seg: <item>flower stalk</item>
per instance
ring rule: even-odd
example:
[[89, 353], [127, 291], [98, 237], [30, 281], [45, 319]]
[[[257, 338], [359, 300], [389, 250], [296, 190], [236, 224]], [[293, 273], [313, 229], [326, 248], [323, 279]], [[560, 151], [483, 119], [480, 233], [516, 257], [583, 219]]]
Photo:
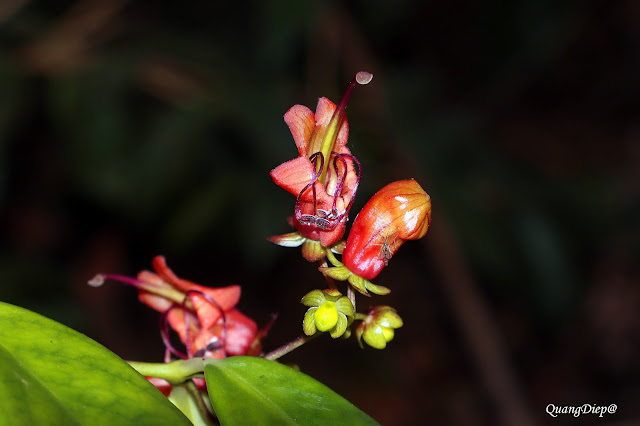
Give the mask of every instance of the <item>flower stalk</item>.
[[263, 356], [264, 359], [271, 360], [276, 360], [285, 355], [289, 353], [320, 335], [321, 334], [316, 334], [309, 336], [303, 335], [272, 351]]
[[127, 361], [129, 365], [145, 377], [154, 377], [166, 380], [172, 384], [179, 384], [193, 378], [199, 378], [204, 377], [204, 358], [192, 358], [185, 360], [178, 360], [167, 363], [151, 363], [131, 361]]

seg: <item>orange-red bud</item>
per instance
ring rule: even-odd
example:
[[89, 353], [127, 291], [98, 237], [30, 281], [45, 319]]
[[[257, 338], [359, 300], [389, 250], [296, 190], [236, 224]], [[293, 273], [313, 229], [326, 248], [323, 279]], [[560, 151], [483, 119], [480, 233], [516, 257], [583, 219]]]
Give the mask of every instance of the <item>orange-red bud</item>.
[[430, 197], [414, 179], [392, 182], [379, 190], [366, 204], [356, 218], [351, 229], [342, 258], [344, 265], [353, 273], [365, 279], [370, 280], [376, 277], [403, 243], [407, 240], [421, 239], [426, 233], [429, 227], [431, 219], [431, 204]]

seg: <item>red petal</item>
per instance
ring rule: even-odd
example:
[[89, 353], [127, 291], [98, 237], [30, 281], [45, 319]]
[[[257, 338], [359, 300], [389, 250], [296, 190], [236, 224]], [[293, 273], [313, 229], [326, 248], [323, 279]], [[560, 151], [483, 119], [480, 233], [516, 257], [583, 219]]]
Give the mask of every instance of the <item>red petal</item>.
[[225, 311], [232, 309], [237, 303], [240, 297], [241, 291], [240, 287], [236, 285], [226, 287], [216, 288], [208, 287], [196, 284], [190, 281], [179, 278], [167, 265], [164, 256], [156, 256], [153, 260], [153, 266], [159, 276], [170, 283], [175, 287], [184, 292], [191, 291], [197, 291], [206, 294], [214, 300], [219, 307], [213, 304], [204, 297], [197, 294], [191, 294], [190, 299], [202, 328], [207, 328], [215, 324], [221, 316], [220, 307]]
[[333, 230], [329, 231], [324, 231], [320, 232], [320, 243], [325, 247], [329, 247], [340, 240], [344, 233], [346, 225], [347, 218], [346, 214], [341, 220], [339, 224]]
[[299, 157], [297, 158], [286, 162], [280, 165], [271, 171], [270, 174], [274, 182], [275, 183], [292, 194], [297, 196], [302, 189], [311, 182], [314, 174], [314, 169], [312, 164], [307, 157]]
[[203, 378], [194, 378], [192, 379], [197, 388], [202, 391], [207, 391], [206, 380]]
[[144, 377], [159, 390], [167, 397], [170, 395], [172, 389], [172, 385], [167, 381], [163, 379], [152, 377]]
[[313, 112], [305, 106], [301, 105], [295, 105], [287, 111], [284, 116], [284, 120], [289, 127], [301, 157], [306, 157], [310, 138], [315, 126], [315, 121]]
[[318, 101], [315, 117], [316, 121], [316, 125], [320, 126], [324, 126], [328, 125], [336, 109], [336, 105], [326, 97], [321, 97]]
[[167, 266], [165, 257], [158, 255], [153, 258], [152, 265], [157, 274], [161, 277], [167, 282], [171, 283], [175, 287], [183, 291], [188, 291], [193, 283], [186, 280], [181, 279]]
[[153, 287], [162, 288], [172, 288], [173, 286], [168, 282], [158, 275], [152, 272], [146, 270], [140, 271], [137, 276], [137, 279], [146, 283], [150, 283]]
[[[182, 308], [176, 307], [169, 312], [167, 316], [167, 320], [170, 326], [178, 335], [181, 341], [187, 346], [187, 343], [185, 313]], [[192, 343], [194, 339], [197, 332], [195, 321], [190, 318], [190, 333], [189, 337]]]
[[155, 310], [159, 312], [164, 312], [172, 306], [173, 302], [161, 296], [151, 293], [143, 291], [139, 291], [138, 296], [139, 300], [143, 303]]
[[[318, 102], [315, 116], [316, 126], [327, 126], [329, 123], [336, 109], [336, 104], [324, 97], [321, 97]], [[334, 146], [333, 151], [340, 152], [347, 142], [348, 138], [348, 130], [349, 128], [346, 113]]]
[[[238, 302], [241, 294], [241, 290], [240, 286], [236, 285], [220, 288], [212, 288], [195, 285], [193, 290], [197, 290], [208, 295], [226, 312], [232, 309]], [[197, 316], [201, 323], [201, 328], [209, 328], [221, 318], [221, 313], [217, 306], [209, 301], [203, 296], [196, 294], [191, 294], [190, 298]]]
[[208, 329], [201, 329], [195, 337], [193, 341], [193, 346], [191, 349], [193, 353], [201, 349], [206, 349], [207, 345], [215, 338], [221, 339], [220, 333], [215, 333]]
[[241, 355], [245, 355], [249, 349], [255, 338], [258, 330], [256, 323], [251, 319], [236, 309], [234, 309], [226, 314], [227, 326], [227, 335], [225, 349], [228, 355], [232, 356]]

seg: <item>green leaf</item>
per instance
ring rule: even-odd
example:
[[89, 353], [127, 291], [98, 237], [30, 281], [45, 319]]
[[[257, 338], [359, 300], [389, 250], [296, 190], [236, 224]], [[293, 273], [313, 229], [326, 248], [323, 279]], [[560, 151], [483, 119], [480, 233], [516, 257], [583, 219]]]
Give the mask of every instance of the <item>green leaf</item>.
[[244, 357], [238, 356], [219, 360], [209, 359], [205, 361], [205, 376], [212, 404], [222, 425], [331, 425], [335, 424], [356, 425], [378, 425], [376, 421], [327, 387], [309, 376], [279, 363], [256, 357]]
[[161, 424], [192, 425], [158, 390], [119, 357], [89, 338], [63, 325], [22, 308], [0, 302], [0, 414], [0, 425], [157, 425]]

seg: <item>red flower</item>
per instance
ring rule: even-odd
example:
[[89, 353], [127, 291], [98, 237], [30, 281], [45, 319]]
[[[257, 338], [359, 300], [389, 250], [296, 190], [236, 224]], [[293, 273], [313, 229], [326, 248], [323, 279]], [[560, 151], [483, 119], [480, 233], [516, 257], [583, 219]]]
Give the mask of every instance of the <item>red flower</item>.
[[[140, 301], [163, 314], [162, 335], [168, 350], [183, 358], [198, 356], [218, 358], [235, 355], [256, 355], [261, 351], [257, 341], [258, 331], [256, 323], [234, 308], [239, 300], [241, 292], [240, 285], [217, 288], [206, 287], [178, 277], [167, 265], [163, 256], [156, 256], [153, 260], [154, 272], [144, 270], [139, 273], [137, 279], [116, 275], [99, 275], [89, 283], [95, 286], [100, 285], [106, 279], [111, 279], [135, 286], [138, 290], [138, 296]], [[187, 348], [187, 353], [183, 354], [173, 348], [169, 341], [167, 325], [175, 331]]]
[[[275, 183], [284, 189], [297, 196], [294, 212], [293, 223], [296, 230], [305, 238], [318, 241], [326, 248], [340, 240], [344, 232], [348, 214], [358, 187], [360, 176], [360, 167], [358, 162], [346, 146], [348, 135], [348, 126], [345, 110], [351, 92], [357, 83], [366, 85], [372, 78], [371, 73], [361, 72], [354, 78], [337, 106], [325, 97], [319, 99], [315, 114], [307, 107], [300, 105], [293, 106], [284, 116], [285, 121], [289, 127], [298, 149], [299, 157], [284, 163], [272, 170], [270, 174]], [[353, 163], [358, 164], [358, 172]]]
[[351, 228], [342, 259], [343, 264], [353, 273], [367, 280], [371, 280], [377, 276], [398, 249], [405, 241], [419, 239], [425, 235], [429, 227], [431, 219], [431, 202], [429, 196], [414, 179], [392, 182], [380, 190], [366, 203], [356, 218]]

